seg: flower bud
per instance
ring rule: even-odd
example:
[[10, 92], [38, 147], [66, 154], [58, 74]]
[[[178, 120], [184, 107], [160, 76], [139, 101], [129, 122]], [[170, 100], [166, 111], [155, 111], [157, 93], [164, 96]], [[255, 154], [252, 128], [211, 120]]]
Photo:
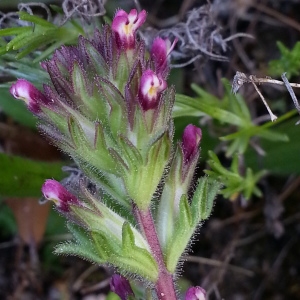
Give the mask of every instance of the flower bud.
[[168, 56], [175, 46], [177, 39], [175, 39], [172, 45], [171, 43], [168, 39], [164, 40], [162, 38], [158, 37], [159, 38], [154, 39], [151, 49], [150, 53], [151, 55], [151, 59], [153, 60], [155, 68], [156, 73], [165, 76], [167, 71], [168, 65]]
[[185, 300], [205, 300], [206, 298], [206, 291], [202, 288], [198, 286], [194, 287], [190, 287], [187, 292], [185, 298]]
[[183, 136], [182, 139], [182, 147], [184, 159], [185, 163], [193, 159], [198, 152], [198, 150], [200, 142], [202, 135], [201, 129], [191, 124], [189, 124], [184, 130]]
[[70, 204], [73, 205], [81, 205], [80, 201], [72, 194], [69, 192], [58, 182], [57, 181], [48, 179], [43, 185], [42, 188], [42, 192], [45, 198], [54, 202], [59, 210], [63, 212], [69, 212], [70, 210]]
[[115, 293], [122, 299], [120, 300], [124, 300], [128, 299], [128, 296], [133, 295], [134, 295], [128, 280], [122, 276], [117, 274], [116, 274], [112, 276], [110, 284], [110, 289]]
[[134, 48], [135, 44], [135, 33], [138, 28], [145, 22], [146, 18], [146, 10], [142, 10], [139, 14], [136, 9], [132, 9], [128, 15], [124, 10], [118, 10], [112, 22], [112, 29], [116, 34], [117, 40], [117, 44], [119, 48], [123, 47], [126, 49], [130, 49]]
[[49, 101], [44, 94], [40, 91], [33, 85], [31, 83], [24, 79], [19, 79], [18, 81], [13, 84], [10, 88], [10, 91], [11, 95], [17, 99], [20, 99], [24, 101], [27, 105], [29, 110], [35, 114], [38, 114], [41, 110], [40, 105], [43, 104], [45, 105], [49, 103]]
[[166, 81], [161, 78], [161, 77], [156, 75], [153, 71], [148, 69], [142, 75], [140, 83], [139, 92], [139, 100], [142, 107], [145, 111], [147, 110], [156, 108], [158, 106], [160, 97], [160, 93], [166, 89], [167, 85]]

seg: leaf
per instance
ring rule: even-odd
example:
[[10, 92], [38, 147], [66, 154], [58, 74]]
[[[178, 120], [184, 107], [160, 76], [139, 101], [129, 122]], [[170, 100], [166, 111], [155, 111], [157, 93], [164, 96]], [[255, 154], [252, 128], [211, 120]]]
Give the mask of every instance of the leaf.
[[64, 243], [58, 244], [54, 250], [55, 254], [68, 255], [72, 255], [77, 256], [83, 259], [85, 259], [91, 262], [101, 264], [105, 263], [105, 261], [101, 259], [98, 255], [92, 252], [91, 253], [91, 248], [84, 245], [79, 244], [72, 242], [66, 242]]
[[57, 28], [57, 26], [51, 23], [44, 19], [34, 15], [32, 15], [26, 12], [22, 11], [18, 12], [19, 15], [21, 20], [28, 21], [41, 26], [45, 28]]
[[209, 105], [201, 101], [201, 99], [196, 99], [183, 95], [178, 95], [177, 93], [176, 97], [175, 108], [173, 113], [173, 117], [186, 116], [190, 116], [189, 111], [193, 111], [193, 116], [203, 116], [203, 113], [210, 116], [218, 121], [239, 126], [245, 126], [245, 120], [234, 114], [226, 110], [219, 108], [215, 106]]
[[35, 161], [16, 156], [11, 156], [0, 152], [0, 166], [1, 164], [0, 173], [0, 195], [4, 197], [41, 197], [41, 187], [46, 178], [55, 178], [59, 180], [63, 178], [63, 173], [61, 169], [64, 164], [51, 162], [52, 163]]
[[205, 173], [209, 175], [223, 184], [225, 188], [221, 192], [225, 198], [228, 198], [232, 200], [236, 199], [237, 195], [242, 194], [248, 200], [253, 195], [260, 196], [261, 194], [260, 190], [258, 189], [257, 184], [259, 181], [266, 173], [264, 170], [254, 174], [251, 168], [247, 168], [245, 177], [239, 173], [238, 164], [238, 155], [234, 156], [231, 166], [229, 170], [222, 166], [222, 165], [216, 154], [211, 151], [209, 153], [210, 158], [208, 163], [212, 170], [205, 170]]
[[206, 176], [199, 178], [195, 192], [192, 199], [191, 207], [193, 218], [194, 226], [199, 224], [199, 222], [205, 220], [210, 216], [212, 209], [214, 200], [221, 187], [221, 183]]
[[179, 205], [179, 214], [174, 223], [175, 224], [173, 233], [167, 242], [167, 246], [165, 252], [164, 250], [165, 255], [165, 259], [167, 268], [170, 273], [175, 273], [178, 261], [188, 244], [192, 235], [196, 228], [198, 224], [193, 224], [191, 209], [186, 195], [182, 195]]
[[290, 50], [284, 46], [284, 44], [279, 41], [278, 40], [277, 45], [280, 51], [281, 55], [281, 56], [278, 60], [274, 60], [270, 61], [269, 66], [269, 73], [274, 76], [280, 76], [283, 72], [288, 72], [287, 76], [289, 80], [289, 78], [294, 75], [299, 75], [300, 71], [300, 44], [299, 40], [294, 46], [293, 49]]
[[247, 166], [251, 167], [254, 171], [258, 171], [262, 169], [266, 169], [274, 174], [282, 176], [289, 176], [292, 174], [300, 175], [300, 155], [298, 155], [300, 147], [300, 129], [299, 125], [295, 125], [299, 118], [294, 118], [276, 126], [277, 132], [282, 133], [288, 136], [289, 140], [286, 142], [273, 142], [265, 140], [261, 140], [258, 145], [266, 152], [266, 156], [261, 156], [256, 153], [253, 149], [249, 148], [245, 155], [245, 162]]
[[32, 32], [32, 26], [26, 26], [22, 27], [17, 27], [1, 29], [0, 32], [0, 36], [4, 36], [19, 35], [17, 34]]
[[37, 120], [36, 119], [31, 112], [29, 112], [27, 108], [22, 101], [18, 101], [14, 99], [13, 98], [10, 94], [8, 88], [4, 87], [0, 87], [1, 94], [0, 101], [0, 106], [1, 108], [6, 114], [19, 123], [26, 126], [27, 127], [32, 128], [36, 128], [36, 124]]
[[37, 62], [47, 57], [58, 47], [65, 44], [75, 44], [80, 34], [84, 35], [85, 34], [81, 27], [73, 20], [71, 20], [62, 26], [59, 27], [44, 19], [34, 15], [31, 15], [23, 11], [19, 12], [20, 19], [33, 23], [33, 26], [7, 28], [0, 31], [0, 36], [15, 36], [6, 45], [6, 51], [4, 51], [4, 44], [0, 49], [0, 55], [10, 52], [22, 49], [16, 56], [17, 60], [32, 52], [43, 47], [48, 46], [40, 55], [35, 58], [34, 62]]

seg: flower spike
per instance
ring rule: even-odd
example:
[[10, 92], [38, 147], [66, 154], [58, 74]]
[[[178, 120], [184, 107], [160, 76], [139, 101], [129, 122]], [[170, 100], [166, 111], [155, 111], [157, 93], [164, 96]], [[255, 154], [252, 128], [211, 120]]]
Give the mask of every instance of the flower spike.
[[40, 105], [46, 105], [50, 102], [49, 101], [44, 94], [28, 81], [24, 79], [20, 79], [10, 87], [10, 91], [11, 95], [17, 99], [21, 99], [22, 100], [27, 104], [28, 108], [32, 113], [37, 114], [41, 111]]
[[142, 10], [139, 14], [136, 9], [132, 9], [128, 15], [124, 10], [120, 10], [116, 13], [114, 18], [112, 22], [112, 30], [116, 33], [117, 39], [117, 43], [120, 48], [124, 47], [126, 49], [130, 49], [134, 48], [135, 44], [135, 33], [138, 28], [145, 22], [146, 18], [146, 10]]
[[142, 75], [140, 83], [139, 96], [140, 103], [145, 111], [147, 110], [156, 108], [158, 105], [160, 97], [159, 97], [161, 92], [165, 90], [167, 88], [167, 84], [165, 80], [163, 80], [160, 76], [156, 75], [151, 69], [145, 71]]
[[70, 204], [73, 205], [81, 205], [81, 202], [72, 194], [63, 187], [60, 183], [55, 180], [49, 180], [51, 179], [47, 180], [46, 181], [42, 187], [42, 192], [45, 198], [54, 202], [59, 210], [66, 213], [70, 211]]

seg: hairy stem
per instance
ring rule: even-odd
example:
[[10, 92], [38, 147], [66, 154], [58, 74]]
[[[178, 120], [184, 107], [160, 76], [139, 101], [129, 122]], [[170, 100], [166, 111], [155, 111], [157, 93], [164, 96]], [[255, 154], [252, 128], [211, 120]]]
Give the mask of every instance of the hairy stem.
[[153, 218], [151, 213], [149, 209], [145, 211], [141, 210], [137, 207], [135, 207], [135, 214], [138, 222], [147, 240], [153, 254], [158, 264], [159, 270], [159, 277], [156, 283], [155, 289], [159, 300], [177, 300], [173, 278], [173, 274], [169, 273], [165, 265], [162, 252], [157, 234]]

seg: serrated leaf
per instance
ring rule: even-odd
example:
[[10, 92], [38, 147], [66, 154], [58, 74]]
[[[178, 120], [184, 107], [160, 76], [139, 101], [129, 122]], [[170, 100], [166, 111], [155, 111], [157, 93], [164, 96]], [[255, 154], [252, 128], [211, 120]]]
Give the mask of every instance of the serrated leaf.
[[121, 245], [117, 243], [116, 243], [115, 239], [111, 238], [108, 238], [103, 232], [97, 231], [92, 231], [91, 234], [93, 241], [94, 246], [98, 254], [105, 262], [109, 262], [113, 263], [112, 259], [116, 254], [120, 253], [120, 249]]
[[56, 246], [55, 250], [54, 251], [55, 254], [66, 255], [72, 255], [77, 256], [83, 259], [85, 259], [91, 262], [100, 264], [104, 264], [106, 260], [103, 260], [97, 255], [92, 252], [91, 253], [91, 249], [86, 247], [86, 245], [82, 245], [71, 242], [65, 242], [67, 243], [62, 243]]
[[201, 221], [207, 219], [211, 213], [212, 208], [214, 200], [221, 187], [221, 183], [211, 179], [207, 177], [201, 177], [198, 182], [195, 192], [192, 199], [191, 208], [193, 216], [193, 220], [195, 225]]
[[110, 262], [121, 270], [135, 274], [140, 276], [152, 282], [156, 282], [158, 278], [158, 267], [154, 259], [150, 253], [146, 250], [135, 246], [131, 250], [130, 252], [121, 252], [117, 255], [110, 258]]
[[167, 247], [165, 253], [165, 259], [167, 268], [170, 273], [175, 273], [178, 261], [187, 246], [190, 241], [191, 237], [195, 230], [197, 226], [194, 224], [190, 206], [187, 198], [185, 194], [181, 198], [179, 206], [179, 212], [178, 219], [174, 220], [175, 226], [172, 237], [167, 243]]

